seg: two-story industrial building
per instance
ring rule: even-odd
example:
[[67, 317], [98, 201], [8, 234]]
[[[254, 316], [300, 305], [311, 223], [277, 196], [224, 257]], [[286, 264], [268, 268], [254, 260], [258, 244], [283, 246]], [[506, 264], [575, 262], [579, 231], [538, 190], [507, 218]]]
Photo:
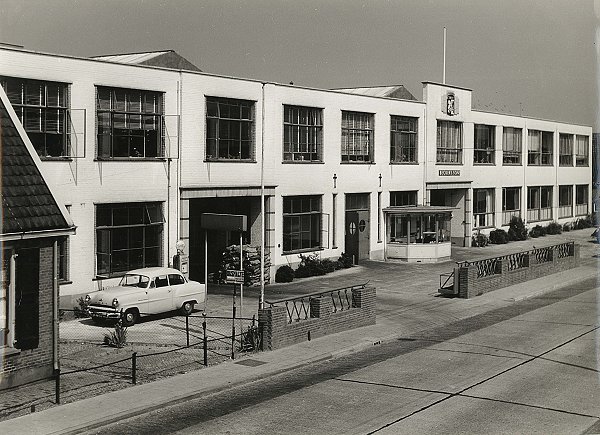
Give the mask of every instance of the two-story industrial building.
[[202, 213], [244, 214], [248, 219], [248, 230], [242, 235], [245, 243], [261, 246], [264, 228], [265, 249], [269, 252], [272, 276], [280, 265], [298, 263], [298, 253], [317, 252], [324, 258], [336, 258], [344, 251], [359, 260], [436, 261], [449, 258], [452, 244], [469, 245], [474, 232], [506, 227], [512, 216], [520, 216], [528, 225], [552, 221], [566, 223], [589, 213], [591, 200], [591, 127], [472, 109], [471, 89], [424, 81], [422, 101], [417, 100], [402, 86], [325, 90], [203, 73], [172, 51], [86, 58], [40, 53], [11, 47], [0, 49], [0, 80], [40, 157], [60, 201], [68, 210], [78, 230], [60, 249], [61, 293], [65, 301], [94, 289], [101, 278], [115, 279], [129, 269], [171, 263], [178, 241], [184, 241], [191, 278], [204, 281], [205, 248], [208, 253], [208, 270], [216, 270], [223, 247], [238, 243], [239, 234], [227, 232], [208, 233], [207, 241], [199, 220]]

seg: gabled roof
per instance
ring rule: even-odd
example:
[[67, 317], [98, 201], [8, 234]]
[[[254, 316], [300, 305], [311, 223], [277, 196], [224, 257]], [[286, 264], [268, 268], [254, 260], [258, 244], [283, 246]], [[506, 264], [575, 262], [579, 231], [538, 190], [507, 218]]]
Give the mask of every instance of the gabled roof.
[[126, 64], [139, 65], [156, 66], [160, 67], [193, 71], [201, 71], [198, 67], [193, 64], [183, 57], [178, 54], [173, 50], [165, 50], [163, 51], [159, 51], [135, 53], [120, 54], [100, 56], [93, 56], [92, 59], [93, 59]]
[[58, 203], [39, 168], [40, 160], [15, 113], [3, 89], [0, 86], [0, 137], [2, 218], [0, 222], [0, 239], [4, 240], [70, 234], [74, 233], [75, 227], [64, 206]]
[[411, 100], [418, 100], [402, 85], [392, 85], [390, 86], [360, 87], [356, 88], [347, 88], [333, 89], [333, 90], [355, 94], [379, 97], [383, 97], [400, 99]]

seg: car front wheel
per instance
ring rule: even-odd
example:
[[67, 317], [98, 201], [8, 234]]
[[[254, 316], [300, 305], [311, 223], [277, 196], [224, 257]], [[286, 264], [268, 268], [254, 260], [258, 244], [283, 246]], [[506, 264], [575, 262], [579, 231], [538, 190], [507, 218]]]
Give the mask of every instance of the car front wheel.
[[188, 301], [186, 303], [185, 301], [180, 309], [180, 310], [183, 315], [188, 316], [193, 313], [194, 307], [194, 302]]
[[139, 315], [137, 311], [137, 310], [132, 309], [128, 309], [122, 316], [122, 325], [126, 327], [128, 327], [132, 326], [137, 322]]

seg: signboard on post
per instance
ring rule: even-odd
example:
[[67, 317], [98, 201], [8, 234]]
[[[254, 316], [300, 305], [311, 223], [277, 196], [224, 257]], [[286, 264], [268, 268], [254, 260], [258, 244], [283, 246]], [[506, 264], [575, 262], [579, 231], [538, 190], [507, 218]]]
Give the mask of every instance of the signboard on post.
[[226, 275], [225, 282], [229, 284], [238, 284], [243, 285], [244, 283], [244, 271], [242, 270], [226, 270]]

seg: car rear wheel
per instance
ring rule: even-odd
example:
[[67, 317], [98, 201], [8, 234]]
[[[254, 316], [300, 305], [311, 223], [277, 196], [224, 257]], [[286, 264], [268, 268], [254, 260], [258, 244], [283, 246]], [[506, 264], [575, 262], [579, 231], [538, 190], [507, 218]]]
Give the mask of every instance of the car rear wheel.
[[193, 313], [194, 307], [194, 302], [190, 301], [186, 301], [188, 302], [184, 302], [180, 310], [183, 315], [188, 316]]
[[132, 326], [137, 322], [139, 315], [139, 313], [134, 309], [128, 309], [122, 316], [122, 325], [126, 327], [128, 327]]

